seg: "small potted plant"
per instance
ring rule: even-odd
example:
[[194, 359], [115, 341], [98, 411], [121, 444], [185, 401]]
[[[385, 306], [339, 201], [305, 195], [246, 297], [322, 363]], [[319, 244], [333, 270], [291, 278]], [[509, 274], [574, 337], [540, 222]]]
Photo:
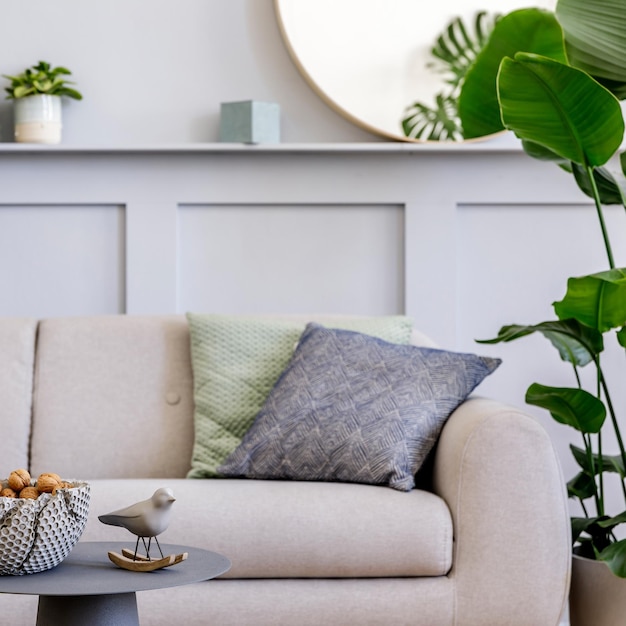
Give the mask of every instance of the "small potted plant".
[[82, 95], [76, 90], [68, 86], [74, 84], [65, 77], [72, 74], [66, 67], [53, 67], [48, 63], [41, 60], [38, 64], [17, 75], [2, 75], [11, 81], [11, 85], [5, 89], [8, 99], [14, 99], [15, 141], [20, 142], [55, 144], [61, 142], [62, 117], [61, 97], [66, 96], [78, 100], [82, 99]]

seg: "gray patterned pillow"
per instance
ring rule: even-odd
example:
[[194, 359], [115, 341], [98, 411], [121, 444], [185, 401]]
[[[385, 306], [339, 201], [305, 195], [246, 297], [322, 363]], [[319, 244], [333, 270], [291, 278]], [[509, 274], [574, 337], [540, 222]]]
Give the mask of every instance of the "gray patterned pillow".
[[291, 361], [279, 379], [243, 440], [218, 469], [220, 475], [234, 477], [352, 482], [387, 485], [406, 492], [414, 487], [414, 476], [434, 444], [448, 416], [484, 378], [500, 365], [499, 359], [389, 343], [357, 332], [329, 329], [316, 324], [308, 324]]

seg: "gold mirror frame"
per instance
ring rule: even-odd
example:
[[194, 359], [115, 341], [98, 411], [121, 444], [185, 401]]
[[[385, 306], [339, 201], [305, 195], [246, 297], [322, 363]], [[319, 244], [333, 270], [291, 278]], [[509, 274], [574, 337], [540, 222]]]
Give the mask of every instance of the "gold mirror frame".
[[[419, 143], [441, 143], [437, 141], [408, 138], [402, 132], [401, 122], [405, 108], [417, 100], [432, 105], [436, 93], [446, 86], [440, 76], [425, 67], [431, 59], [430, 50], [439, 35], [453, 18], [461, 15], [469, 24], [478, 10], [504, 14], [530, 5], [553, 10], [557, 0], [541, 0], [529, 3], [518, 0], [475, 0], [471, 5], [465, 0], [439, 0], [435, 3], [418, 0], [274, 0], [276, 17], [283, 40], [296, 67], [314, 91], [334, 110], [359, 127], [390, 140]], [[501, 134], [497, 134], [463, 141], [482, 141]], [[367, 76], [367, 81], [359, 80], [359, 76]]]

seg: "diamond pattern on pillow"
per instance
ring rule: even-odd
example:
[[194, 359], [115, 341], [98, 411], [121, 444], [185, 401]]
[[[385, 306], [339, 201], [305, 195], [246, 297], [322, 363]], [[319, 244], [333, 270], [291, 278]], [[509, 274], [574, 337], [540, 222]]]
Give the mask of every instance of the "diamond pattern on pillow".
[[499, 366], [499, 359], [391, 343], [356, 332], [329, 329], [309, 323], [289, 364], [270, 393], [256, 420], [239, 445], [218, 469], [220, 475], [234, 477], [352, 482], [387, 485], [403, 492], [414, 488], [414, 476], [435, 443], [445, 422], [451, 413], [483, 379]]

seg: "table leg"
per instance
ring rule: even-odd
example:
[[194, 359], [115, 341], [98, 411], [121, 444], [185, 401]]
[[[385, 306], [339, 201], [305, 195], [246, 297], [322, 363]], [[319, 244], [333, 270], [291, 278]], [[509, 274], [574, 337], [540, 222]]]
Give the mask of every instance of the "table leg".
[[107, 595], [64, 596], [40, 596], [38, 605], [37, 626], [139, 626], [136, 593], [122, 593]]

